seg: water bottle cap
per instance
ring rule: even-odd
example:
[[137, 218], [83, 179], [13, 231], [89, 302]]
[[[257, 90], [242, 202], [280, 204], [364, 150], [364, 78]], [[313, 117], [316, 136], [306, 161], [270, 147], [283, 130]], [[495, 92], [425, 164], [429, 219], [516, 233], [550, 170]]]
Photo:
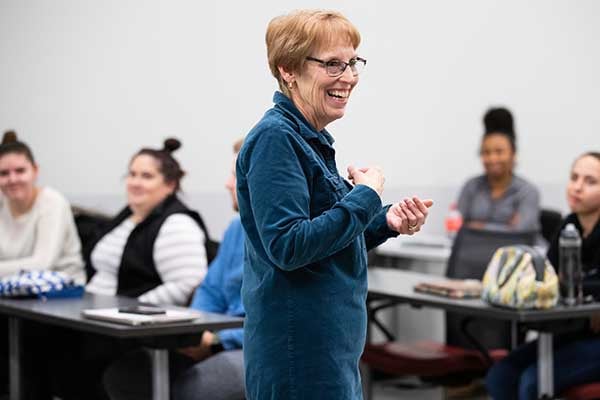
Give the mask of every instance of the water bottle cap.
[[573, 223], [568, 223], [562, 231], [561, 234], [562, 237], [577, 238], [579, 237], [579, 233], [577, 229]]
[[576, 228], [574, 224], [573, 223], [569, 223], [565, 226], [565, 230], [568, 231], [576, 231]]

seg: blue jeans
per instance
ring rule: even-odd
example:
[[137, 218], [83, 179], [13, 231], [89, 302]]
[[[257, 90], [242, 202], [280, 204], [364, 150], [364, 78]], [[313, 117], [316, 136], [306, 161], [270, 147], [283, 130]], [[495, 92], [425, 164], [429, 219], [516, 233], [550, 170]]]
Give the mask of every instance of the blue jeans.
[[[486, 385], [488, 392], [494, 400], [532, 400], [537, 399], [538, 384], [537, 351], [537, 341], [524, 345], [510, 353], [507, 357], [493, 366], [486, 377]], [[559, 394], [570, 387], [577, 385], [600, 380], [600, 337], [575, 340], [567, 338], [555, 337], [554, 344], [554, 359], [553, 370], [555, 394]]]

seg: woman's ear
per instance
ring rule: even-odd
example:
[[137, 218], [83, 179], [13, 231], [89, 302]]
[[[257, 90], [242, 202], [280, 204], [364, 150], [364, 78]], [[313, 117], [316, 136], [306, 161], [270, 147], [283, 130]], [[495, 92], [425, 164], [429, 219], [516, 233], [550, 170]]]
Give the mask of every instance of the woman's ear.
[[169, 182], [165, 182], [165, 186], [166, 185], [168, 190], [169, 190], [171, 194], [175, 193], [176, 187], [176, 183], [175, 181], [171, 181]]
[[34, 180], [36, 180], [39, 174], [39, 168], [37, 164], [35, 163], [32, 164], [33, 174]]
[[289, 71], [286, 71], [284, 67], [282, 66], [278, 66], [278, 69], [281, 76], [284, 81], [285, 81], [287, 85], [293, 84], [296, 78], [294, 73]]

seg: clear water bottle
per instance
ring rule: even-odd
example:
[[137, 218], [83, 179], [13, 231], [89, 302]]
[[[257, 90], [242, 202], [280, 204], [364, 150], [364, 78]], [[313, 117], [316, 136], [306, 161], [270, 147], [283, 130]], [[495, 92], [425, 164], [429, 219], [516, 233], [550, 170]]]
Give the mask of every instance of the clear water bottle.
[[579, 304], [583, 302], [582, 279], [581, 252], [581, 238], [579, 233], [574, 224], [570, 223], [560, 232], [559, 243], [559, 280], [561, 296], [564, 304], [569, 306]]
[[463, 222], [462, 214], [459, 211], [456, 203], [451, 203], [449, 211], [445, 219], [445, 227], [447, 235], [450, 239], [454, 239], [457, 233], [461, 227]]

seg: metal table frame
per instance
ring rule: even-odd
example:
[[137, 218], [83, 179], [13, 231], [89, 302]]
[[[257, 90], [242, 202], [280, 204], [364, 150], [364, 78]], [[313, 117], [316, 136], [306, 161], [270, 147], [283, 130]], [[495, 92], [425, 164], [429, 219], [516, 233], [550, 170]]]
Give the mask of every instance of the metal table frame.
[[[45, 301], [37, 299], [0, 299], [0, 314], [8, 317], [9, 331], [9, 348], [10, 400], [20, 400], [24, 398], [21, 364], [23, 350], [22, 333], [23, 320], [37, 321], [45, 324], [70, 328], [75, 330], [100, 334], [118, 338], [157, 338], [200, 333], [205, 330], [216, 330], [239, 327], [243, 326], [243, 319], [229, 316], [207, 313], [202, 313], [198, 319], [191, 321], [165, 324], [134, 326], [88, 319], [81, 316], [81, 312], [86, 309], [129, 306], [139, 304], [138, 300], [116, 296], [104, 296], [85, 294], [83, 298], [55, 299]], [[168, 400], [170, 393], [169, 387], [168, 348], [150, 348], [150, 352], [152, 360], [152, 387], [153, 395], [152, 400]]]
[[553, 366], [553, 353], [552, 349], [553, 333], [552, 326], [561, 325], [566, 320], [589, 318], [592, 314], [600, 312], [600, 303], [594, 303], [568, 307], [564, 306], [559, 306], [546, 310], [516, 310], [491, 306], [479, 299], [455, 299], [415, 292], [412, 288], [418, 283], [443, 279], [439, 276], [401, 270], [380, 268], [371, 268], [368, 273], [369, 285], [369, 294], [415, 306], [426, 306], [476, 317], [483, 317], [509, 321], [515, 325], [519, 323], [545, 327], [539, 329], [538, 350], [538, 395], [540, 399], [554, 399]]

